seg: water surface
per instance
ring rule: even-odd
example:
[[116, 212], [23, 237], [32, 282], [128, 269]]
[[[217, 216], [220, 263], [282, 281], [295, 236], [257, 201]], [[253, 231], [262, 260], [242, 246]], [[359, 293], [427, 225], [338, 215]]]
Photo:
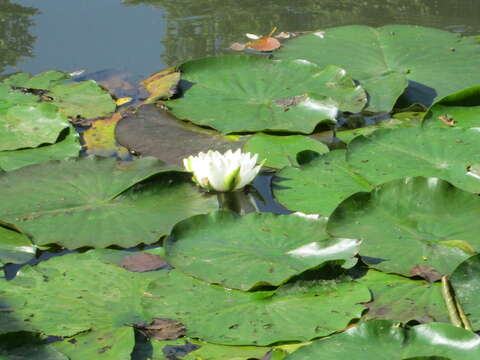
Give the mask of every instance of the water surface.
[[480, 34], [480, 1], [472, 0], [294, 0], [100, 0], [0, 0], [0, 73], [23, 71], [36, 73], [49, 69], [72, 71], [84, 69], [91, 73], [110, 68], [129, 73], [140, 78], [166, 67], [194, 58], [232, 52], [227, 47], [233, 42], [246, 40], [244, 33], [267, 34], [275, 26], [280, 31], [303, 31], [350, 24], [362, 24], [374, 26], [389, 24], [412, 24], [434, 27], [468, 35]]

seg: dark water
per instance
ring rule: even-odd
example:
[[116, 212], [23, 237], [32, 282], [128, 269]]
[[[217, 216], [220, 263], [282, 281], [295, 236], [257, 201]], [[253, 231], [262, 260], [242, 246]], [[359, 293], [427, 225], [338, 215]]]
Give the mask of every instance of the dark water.
[[190, 59], [229, 52], [228, 47], [232, 42], [246, 40], [244, 33], [267, 34], [275, 26], [280, 31], [302, 31], [349, 24], [363, 24], [377, 26], [394, 23], [423, 25], [471, 35], [480, 33], [480, 1], [476, 0], [258, 0], [43, 0], [0, 0], [0, 73], [23, 71], [34, 73], [53, 68], [65, 71], [84, 69], [90, 72], [111, 69], [127, 72], [138, 78]]

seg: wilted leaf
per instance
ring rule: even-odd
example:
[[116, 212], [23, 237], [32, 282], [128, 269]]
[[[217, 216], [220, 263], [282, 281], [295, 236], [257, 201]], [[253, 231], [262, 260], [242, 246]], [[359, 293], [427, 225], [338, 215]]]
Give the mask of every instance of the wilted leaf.
[[152, 103], [160, 99], [168, 99], [176, 93], [176, 87], [180, 79], [180, 72], [176, 71], [176, 68], [172, 67], [167, 69], [166, 69], [152, 75], [140, 82], [146, 88], [150, 95], [143, 103]]
[[86, 148], [86, 153], [90, 155], [95, 155], [107, 157], [113, 156], [122, 159], [128, 159], [130, 156], [128, 149], [118, 144], [115, 138], [115, 130], [117, 123], [122, 117], [122, 113], [118, 112], [108, 118], [96, 120], [91, 123], [91, 127], [82, 133]]

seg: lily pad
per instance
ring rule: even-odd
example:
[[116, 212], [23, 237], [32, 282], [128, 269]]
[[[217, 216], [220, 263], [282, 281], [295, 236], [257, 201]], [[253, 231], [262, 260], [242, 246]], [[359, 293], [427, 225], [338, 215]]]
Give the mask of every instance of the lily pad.
[[[232, 346], [215, 344], [202, 342], [194, 339], [186, 338], [182, 338], [177, 340], [159, 341], [152, 341], [149, 344], [152, 350], [150, 355], [152, 360], [166, 360], [171, 359], [173, 355], [179, 360], [215, 360], [219, 359], [240, 360], [261, 359], [269, 351], [273, 349], [269, 347], [251, 346]], [[276, 350], [279, 352], [282, 350]]]
[[319, 154], [323, 154], [329, 151], [328, 147], [321, 142], [308, 137], [299, 135], [283, 136], [277, 136], [259, 133], [251, 137], [244, 146], [244, 151], [259, 154], [259, 159], [267, 159], [263, 165], [274, 168], [282, 168], [289, 165], [298, 166], [297, 157], [297, 153], [307, 150], [315, 152]]
[[80, 116], [86, 119], [109, 115], [115, 111], [116, 107], [115, 102], [107, 91], [103, 90], [94, 80], [58, 85], [51, 89], [49, 94], [53, 99], [53, 103], [60, 107], [67, 116], [74, 117]]
[[10, 76], [3, 81], [4, 84], [14, 87], [20, 87], [28, 89], [38, 89], [49, 90], [53, 88], [54, 86], [62, 84], [71, 77], [66, 73], [54, 70], [50, 70], [33, 76], [27, 73], [17, 73]]
[[53, 160], [61, 160], [70, 157], [77, 157], [81, 148], [78, 134], [72, 126], [69, 126], [67, 130], [68, 132], [64, 139], [53, 144], [38, 147], [31, 149], [25, 149], [9, 151], [0, 151], [0, 169], [7, 171], [14, 170], [25, 166]]
[[52, 345], [32, 345], [28, 346], [24, 346], [18, 347], [11, 349], [2, 349], [0, 346], [0, 360], [71, 360], [65, 355], [61, 353], [52, 347]]
[[[0, 282], [0, 290], [2, 301], [16, 318], [23, 320], [25, 330], [38, 331], [47, 335], [70, 337], [76, 336], [72, 342], [55, 343], [55, 348], [69, 355], [71, 359], [87, 359], [81, 355], [102, 354], [104, 359], [116, 359], [127, 358], [132, 350], [134, 341], [132, 324], [145, 320], [140, 303], [144, 290], [153, 277], [152, 273], [136, 273], [125, 270], [117, 266], [104, 263], [92, 255], [70, 254], [53, 258], [34, 267], [24, 267], [14, 280]], [[71, 356], [75, 352], [68, 349], [80, 350], [78, 354]]]
[[319, 281], [305, 282], [284, 286], [275, 291], [242, 292], [208, 284], [185, 275], [176, 270], [168, 272], [158, 272], [156, 280], [152, 282], [146, 291], [143, 302], [144, 310], [150, 317], [173, 318], [185, 324], [188, 336], [219, 344], [236, 345], [267, 345], [281, 341], [306, 341], [316, 337], [327, 335], [344, 328], [351, 319], [359, 317], [364, 307], [358, 303], [370, 300], [370, 294], [366, 286], [350, 281]]
[[407, 86], [403, 101], [410, 104], [419, 102], [429, 107], [435, 100], [470, 86], [477, 86], [480, 82], [480, 74], [477, 70], [480, 60], [480, 44], [473, 39], [449, 32], [436, 29], [407, 25], [390, 25], [378, 28], [354, 25], [332, 28], [298, 37], [284, 43], [281, 49], [275, 53], [275, 57], [281, 59], [305, 59], [321, 66], [336, 64], [342, 67], [365, 88], [369, 96], [368, 111], [390, 111], [398, 98]]
[[348, 144], [347, 161], [353, 169], [366, 178], [372, 183], [379, 184], [400, 178], [411, 176], [437, 177], [450, 182], [461, 189], [472, 192], [480, 193], [480, 182], [477, 175], [468, 170], [480, 165], [480, 133], [472, 129], [433, 129], [408, 128], [389, 130], [385, 129], [379, 130], [366, 137], [360, 136]]
[[454, 289], [456, 297], [462, 307], [475, 331], [480, 331], [480, 307], [478, 301], [478, 296], [480, 289], [480, 255], [475, 255], [466, 260], [456, 268], [450, 278], [450, 282]]
[[172, 266], [183, 272], [201, 279], [207, 282], [221, 284], [229, 288], [248, 290], [259, 284], [265, 284], [278, 286], [290, 278], [312, 268], [319, 267], [327, 262], [337, 261], [351, 267], [356, 263], [353, 258], [358, 251], [360, 243], [352, 239], [332, 239], [325, 233], [325, 222], [294, 215], [275, 215], [267, 213], [252, 213], [242, 217], [229, 212], [220, 212], [207, 215], [202, 215], [188, 219], [176, 225], [166, 244], [167, 259]]
[[183, 159], [202, 151], [215, 150], [223, 153], [229, 149], [235, 150], [241, 147], [245, 141], [245, 137], [227, 137], [215, 131], [201, 128], [178, 120], [169, 113], [152, 105], [146, 105], [140, 107], [133, 112], [124, 114], [115, 129], [115, 135], [118, 142], [130, 150], [143, 156], [154, 156], [170, 164], [183, 165]]
[[465, 128], [480, 127], [480, 86], [476, 86], [474, 87], [468, 88], [447, 96], [434, 103], [426, 114], [423, 121], [423, 126], [429, 128], [439, 128], [437, 127], [445, 128], [454, 127]]
[[386, 183], [370, 193], [359, 193], [344, 201], [332, 214], [327, 225], [327, 231], [337, 237], [355, 236], [363, 241], [360, 251], [363, 260], [372, 267], [385, 271], [411, 276], [412, 268], [419, 265], [431, 267], [441, 274], [451, 274], [457, 265], [480, 249], [480, 241], [478, 237], [480, 225], [476, 220], [480, 214], [480, 197], [461, 190], [444, 181], [434, 178], [406, 178]]
[[[153, 158], [145, 158], [131, 162], [118, 162], [114, 159], [89, 157], [85, 158], [51, 162], [26, 167], [0, 175], [0, 196], [3, 200], [3, 206], [0, 210], [0, 221], [14, 226], [32, 238], [35, 244], [40, 245], [56, 243], [71, 249], [85, 246], [106, 247], [113, 244], [124, 247], [129, 247], [142, 243], [153, 243], [168, 233], [177, 222], [193, 215], [209, 212], [218, 208], [218, 202], [214, 197], [201, 194], [188, 180], [188, 174], [171, 173], [172, 168], [164, 167], [163, 163]], [[135, 187], [132, 186], [152, 176], [164, 173], [155, 179]], [[32, 181], [42, 191], [32, 191]]]
[[23, 148], [32, 148], [47, 143], [55, 143], [61, 131], [69, 126], [68, 119], [63, 115], [59, 111], [55, 105], [47, 103], [41, 104], [29, 104], [13, 106], [9, 108], [2, 114], [0, 114], [0, 151], [7, 150], [13, 150]]
[[17, 105], [26, 104], [34, 104], [39, 100], [37, 96], [30, 94], [21, 92], [20, 90], [13, 90], [10, 86], [3, 84], [5, 83], [0, 83], [0, 116], [4, 115], [3, 111], [4, 111], [10, 107]]
[[320, 157], [301, 167], [286, 167], [277, 174], [276, 182], [273, 189], [275, 197], [279, 202], [290, 210], [295, 211], [299, 211], [310, 214], [320, 214], [328, 217], [338, 205], [344, 200], [355, 193], [363, 191], [370, 191], [373, 187], [367, 180], [355, 172], [345, 160], [346, 151], [342, 150], [335, 150]]
[[420, 325], [405, 329], [400, 327], [392, 321], [371, 321], [352, 328], [343, 333], [324, 339], [316, 341], [310, 345], [302, 347], [286, 358], [288, 360], [334, 360], [351, 358], [357, 360], [368, 360], [373, 358], [378, 360], [429, 359], [472, 360], [478, 359], [480, 355], [480, 338], [475, 334], [467, 330], [442, 323], [432, 323]]
[[179, 119], [189, 120], [199, 125], [212, 127], [224, 133], [271, 130], [307, 133], [311, 133], [317, 124], [326, 121], [335, 121], [337, 110], [355, 113], [361, 111], [366, 102], [366, 95], [363, 89], [355, 85], [351, 78], [346, 75], [344, 70], [335, 66], [323, 68], [306, 61], [272, 61], [262, 57], [244, 56], [220, 56], [190, 61], [181, 66], [182, 80], [192, 83], [192, 87], [185, 91], [183, 97], [165, 103]]
[[376, 131], [380, 129], [395, 129], [402, 128], [419, 127], [421, 124], [421, 116], [417, 115], [416, 117], [409, 117], [400, 119], [398, 118], [393, 118], [386, 120], [374, 125], [366, 126], [354, 129], [348, 130], [344, 130], [336, 132], [335, 136], [341, 140], [345, 143], [349, 143], [355, 138], [362, 135], [367, 136]]
[[401, 276], [379, 272], [371, 269], [364, 277], [357, 279], [357, 281], [369, 287], [373, 298], [372, 302], [367, 304], [369, 311], [364, 315], [364, 320], [379, 319], [392, 320], [397, 322], [401, 322], [405, 324], [413, 320], [421, 323], [436, 322], [445, 322], [449, 323], [449, 319], [446, 307], [442, 295], [440, 283], [432, 283], [422, 280], [413, 280]]
[[28, 261], [35, 256], [36, 248], [32, 245], [30, 241], [26, 236], [22, 234], [6, 228], [0, 226], [0, 266], [9, 263], [23, 263]]

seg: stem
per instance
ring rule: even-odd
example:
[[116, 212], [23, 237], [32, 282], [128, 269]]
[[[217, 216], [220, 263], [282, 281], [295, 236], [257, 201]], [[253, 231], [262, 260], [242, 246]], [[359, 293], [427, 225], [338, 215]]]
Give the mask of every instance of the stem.
[[458, 313], [458, 310], [450, 288], [450, 284], [449, 283], [448, 278], [445, 274], [441, 279], [442, 285], [442, 294], [449, 314], [450, 320], [453, 325], [457, 327], [464, 327]]
[[225, 210], [229, 210], [234, 212], [240, 215], [244, 215], [248, 213], [254, 212], [258, 212], [258, 208], [256, 206], [255, 201], [250, 194], [243, 191], [235, 191], [231, 192], [221, 192], [217, 193], [218, 200], [220, 209]]
[[220, 209], [225, 210], [229, 210], [238, 214], [242, 215], [242, 209], [241, 200], [239, 197], [239, 193], [237, 192], [218, 192], [217, 195], [218, 200]]

